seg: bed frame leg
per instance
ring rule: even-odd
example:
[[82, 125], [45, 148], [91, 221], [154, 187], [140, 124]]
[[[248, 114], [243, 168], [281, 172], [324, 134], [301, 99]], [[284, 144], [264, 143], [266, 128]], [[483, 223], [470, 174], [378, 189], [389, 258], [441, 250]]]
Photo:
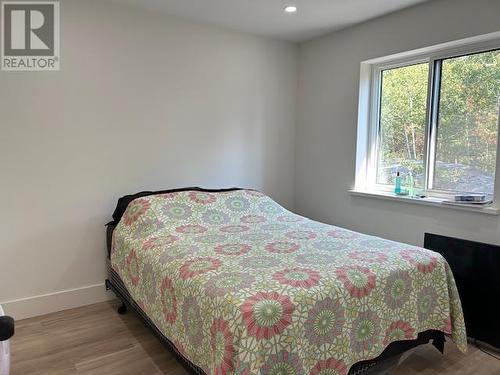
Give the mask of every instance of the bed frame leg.
[[440, 354], [444, 354], [444, 350], [445, 340], [444, 336], [442, 336], [440, 337], [434, 338], [432, 342], [433, 346], [439, 351], [442, 353]]
[[123, 301], [121, 305], [117, 310], [118, 314], [123, 315], [127, 313], [127, 307], [125, 303]]

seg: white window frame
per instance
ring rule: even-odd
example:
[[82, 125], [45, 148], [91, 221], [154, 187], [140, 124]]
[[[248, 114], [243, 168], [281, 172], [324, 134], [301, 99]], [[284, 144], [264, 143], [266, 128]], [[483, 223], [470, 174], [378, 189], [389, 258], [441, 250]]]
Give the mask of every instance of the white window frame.
[[[356, 174], [354, 191], [362, 192], [387, 194], [393, 192], [393, 187], [389, 185], [376, 184], [378, 142], [380, 137], [379, 131], [381, 76], [383, 70], [422, 63], [429, 63], [429, 68], [425, 138], [424, 160], [425, 188], [432, 185], [434, 162], [430, 163], [429, 160], [434, 160], [435, 147], [436, 143], [437, 115], [434, 110], [439, 99], [439, 74], [435, 74], [435, 69], [440, 69], [440, 62], [444, 59], [493, 50], [500, 49], [500, 32], [465, 39], [380, 58], [368, 60], [361, 63], [358, 120]], [[497, 146], [497, 155], [494, 190], [494, 203], [500, 203], [500, 119]], [[426, 196], [445, 199], [449, 199], [453, 194], [452, 192], [440, 191], [432, 188], [423, 190]]]

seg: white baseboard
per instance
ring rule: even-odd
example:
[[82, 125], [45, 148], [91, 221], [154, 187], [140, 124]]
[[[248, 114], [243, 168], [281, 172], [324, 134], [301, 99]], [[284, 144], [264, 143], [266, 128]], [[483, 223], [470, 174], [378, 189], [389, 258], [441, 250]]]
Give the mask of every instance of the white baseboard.
[[98, 284], [41, 295], [2, 302], [0, 303], [5, 311], [5, 314], [13, 317], [14, 319], [19, 320], [50, 313], [69, 309], [106, 301], [114, 298], [113, 293], [105, 290], [104, 283]]

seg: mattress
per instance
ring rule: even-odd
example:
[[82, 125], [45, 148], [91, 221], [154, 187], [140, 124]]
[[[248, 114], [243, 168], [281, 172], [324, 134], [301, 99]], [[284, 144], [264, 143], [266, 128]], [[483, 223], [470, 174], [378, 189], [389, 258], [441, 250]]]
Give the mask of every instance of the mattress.
[[239, 373], [249, 374], [285, 372], [291, 374], [318, 373], [346, 374], [353, 364], [377, 357], [391, 342], [415, 339], [420, 331], [438, 330], [450, 335], [460, 350], [466, 351], [466, 336], [461, 307], [453, 276], [445, 260], [438, 254], [431, 251], [358, 233], [310, 220], [288, 211], [265, 195], [251, 190], [238, 190], [213, 193], [194, 190], [143, 196], [130, 202], [113, 233], [111, 264], [132, 297], [164, 336], [170, 340], [184, 357], [208, 374]]

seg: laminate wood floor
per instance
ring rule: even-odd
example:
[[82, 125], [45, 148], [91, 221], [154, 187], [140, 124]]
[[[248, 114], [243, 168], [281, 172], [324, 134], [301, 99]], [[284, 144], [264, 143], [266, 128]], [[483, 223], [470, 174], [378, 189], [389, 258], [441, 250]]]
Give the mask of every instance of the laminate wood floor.
[[[59, 375], [63, 374], [92, 375], [188, 375], [184, 369], [132, 311], [123, 316], [116, 313], [118, 302], [112, 301], [23, 320], [16, 323], [16, 333], [11, 342], [12, 350], [12, 375]], [[430, 345], [420, 346], [404, 361], [394, 368], [383, 373], [399, 375], [427, 374], [480, 375], [500, 375], [500, 362], [470, 345], [468, 354], [462, 355], [451, 343], [447, 343], [444, 357]]]

